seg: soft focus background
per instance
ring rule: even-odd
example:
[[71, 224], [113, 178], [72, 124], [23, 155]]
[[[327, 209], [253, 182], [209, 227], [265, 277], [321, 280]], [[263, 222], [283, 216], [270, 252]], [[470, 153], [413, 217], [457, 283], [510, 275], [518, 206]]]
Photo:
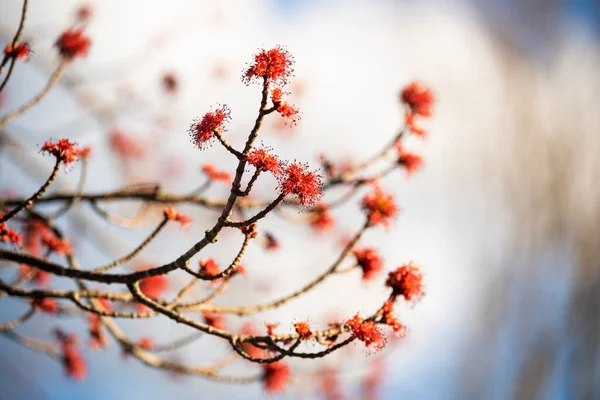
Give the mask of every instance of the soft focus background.
[[[409, 140], [409, 146], [425, 155], [425, 168], [409, 179], [397, 172], [383, 183], [396, 193], [402, 212], [396, 224], [387, 232], [370, 232], [364, 242], [382, 249], [388, 270], [411, 259], [421, 264], [427, 275], [427, 297], [413, 309], [402, 310], [402, 320], [411, 328], [407, 337], [379, 354], [366, 356], [358, 345], [319, 363], [294, 362], [295, 382], [281, 398], [319, 398], [318, 382], [308, 376], [317, 367], [342, 365], [342, 386], [348, 399], [366, 398], [360, 383], [376, 367], [381, 369], [380, 399], [600, 398], [600, 193], [596, 173], [600, 171], [599, 52], [600, 3], [596, 0], [350, 1], [255, 0], [251, 1], [106, 1], [88, 2], [94, 13], [88, 31], [94, 43], [88, 57], [70, 66], [61, 86], [34, 110], [6, 126], [6, 131], [19, 142], [3, 140], [0, 155], [0, 189], [25, 195], [35, 190], [47, 175], [51, 161], [36, 153], [45, 139], [68, 137], [94, 149], [86, 192], [108, 191], [132, 182], [158, 182], [169, 191], [186, 192], [203, 182], [198, 166], [209, 161], [225, 169], [233, 165], [218, 145], [202, 153], [190, 144], [186, 131], [191, 121], [218, 103], [229, 105], [233, 118], [228, 134], [234, 144], [240, 143], [251, 125], [258, 105], [259, 87], [242, 85], [239, 75], [257, 49], [282, 43], [296, 57], [295, 77], [290, 86], [291, 100], [302, 109], [302, 120], [296, 129], [283, 128], [274, 117], [264, 129], [262, 139], [284, 157], [308, 161], [316, 168], [320, 152], [339, 160], [363, 160], [386, 143], [403, 121], [397, 92], [407, 82], [418, 78], [433, 89], [438, 100], [427, 141]], [[260, 385], [228, 386], [190, 377], [168, 376], [121, 357], [114, 345], [102, 352], [85, 351], [90, 376], [83, 384], [70, 381], [53, 361], [0, 337], [0, 399], [264, 398]], [[290, 291], [320, 272], [335, 255], [340, 237], [360, 225], [356, 201], [336, 213], [336, 232], [317, 237], [308, 230], [270, 217], [268, 226], [283, 241], [280, 253], [248, 252], [248, 278], [234, 283], [223, 304], [254, 304]], [[53, 41], [72, 22], [79, 0], [32, 0], [25, 33], [34, 51], [31, 62], [20, 65], [0, 100], [0, 114], [24, 102], [40, 89], [57, 62]], [[371, 310], [382, 298], [381, 282], [363, 286], [357, 274], [332, 278], [317, 291], [279, 311], [255, 316], [256, 323], [277, 321], [286, 327], [296, 317], [321, 323], [331, 316]], [[84, 264], [96, 265], [128, 251], [148, 233], [157, 217], [133, 230], [110, 225], [81, 205], [71, 220], [63, 221]], [[173, 228], [141, 256], [148, 263], [169, 262], [198, 238], [214, 217], [211, 212], [189, 208], [195, 227], [183, 235]], [[150, 333], [160, 342], [190, 332], [163, 319], [121, 324], [135, 337]], [[141, 144], [146, 157], [126, 160], [116, 158], [109, 147], [109, 134], [119, 128]], [[225, 350], [224, 344], [206, 339], [172, 355], [176, 359], [199, 365]], [[11, 38], [18, 22], [21, 0], [0, 0], [0, 34], [3, 44]], [[38, 317], [19, 331], [46, 340], [57, 321]], [[18, 302], [4, 298], [0, 310], [1, 322], [18, 315]], [[181, 88], [175, 95], [163, 92], [162, 77], [170, 73], [176, 76]], [[60, 178], [55, 188], [73, 189], [78, 177], [77, 168]], [[135, 215], [138, 205], [121, 203], [106, 209], [123, 216]], [[227, 261], [227, 235], [208, 254]], [[60, 324], [85, 335], [85, 325], [61, 319]], [[210, 194], [224, 195], [226, 187], [215, 187]], [[183, 282], [181, 275], [172, 280], [174, 289]]]

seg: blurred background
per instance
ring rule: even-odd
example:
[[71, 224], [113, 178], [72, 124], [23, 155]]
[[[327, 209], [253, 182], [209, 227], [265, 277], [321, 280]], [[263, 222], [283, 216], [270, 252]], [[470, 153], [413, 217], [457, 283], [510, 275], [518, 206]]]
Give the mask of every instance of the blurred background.
[[[426, 168], [408, 179], [397, 172], [382, 182], [385, 188], [396, 193], [402, 214], [391, 230], [369, 233], [364, 243], [382, 249], [387, 270], [414, 259], [426, 272], [427, 296], [415, 307], [402, 310], [401, 319], [410, 327], [407, 337], [379, 354], [367, 356], [358, 345], [320, 362], [294, 362], [294, 384], [280, 398], [320, 398], [319, 383], [310, 373], [318, 368], [339, 366], [346, 399], [369, 398], [373, 381], [380, 399], [587, 399], [600, 398], [600, 191], [596, 174], [600, 169], [600, 78], [600, 4], [597, 0], [415, 1], [374, 0], [128, 1], [31, 0], [24, 39], [30, 41], [34, 54], [27, 64], [20, 63], [0, 100], [0, 115], [23, 103], [40, 90], [59, 60], [52, 45], [60, 33], [73, 23], [77, 8], [87, 4], [92, 12], [88, 28], [93, 43], [89, 56], [70, 65], [58, 88], [35, 109], [7, 125], [0, 139], [0, 190], [25, 196], [38, 188], [51, 167], [50, 160], [36, 153], [46, 139], [67, 137], [94, 148], [85, 192], [107, 191], [136, 182], [158, 182], [168, 191], [185, 192], [203, 183], [200, 166], [208, 161], [223, 169], [232, 168], [225, 152], [216, 146], [202, 152], [192, 146], [186, 132], [191, 122], [217, 104], [227, 104], [233, 112], [228, 136], [237, 146], [252, 125], [260, 94], [257, 86], [246, 87], [240, 80], [241, 72], [258, 49], [283, 44], [296, 59], [290, 99], [302, 110], [301, 124], [290, 130], [273, 118], [264, 128], [262, 140], [284, 158], [303, 160], [318, 168], [318, 155], [324, 153], [337, 161], [365, 159], [388, 141], [403, 121], [398, 95], [400, 88], [415, 78], [433, 88], [437, 101], [427, 140], [409, 141], [408, 147], [423, 154]], [[85, 350], [90, 376], [80, 384], [67, 379], [54, 361], [0, 337], [0, 399], [265, 398], [259, 384], [240, 387], [213, 383], [199, 378], [167, 375], [123, 358], [114, 345], [101, 352]], [[283, 246], [277, 254], [251, 249], [246, 262], [249, 273], [224, 296], [222, 304], [255, 304], [288, 292], [319, 273], [339, 249], [339, 240], [359, 225], [357, 200], [336, 212], [336, 230], [321, 236], [273, 217], [266, 222]], [[255, 323], [278, 321], [285, 327], [297, 317], [321, 323], [331, 316], [371, 311], [385, 296], [381, 282], [365, 286], [355, 274], [334, 278], [310, 295], [278, 311], [256, 316]], [[131, 229], [109, 224], [80, 204], [70, 218], [62, 221], [83, 263], [96, 265], [131, 250], [159, 219], [160, 211], [151, 210], [147, 221]], [[183, 235], [174, 229], [144, 252], [138, 264], [167, 262], [186, 249], [215, 217], [209, 211], [187, 208], [195, 226]], [[160, 319], [121, 323], [134, 336], [150, 332], [159, 342], [179, 337], [190, 331]], [[171, 357], [199, 365], [225, 348], [224, 344], [202, 340]], [[0, 0], [0, 36], [5, 43], [11, 39], [19, 20], [21, 0]], [[20, 328], [20, 332], [46, 340], [57, 319], [37, 318]], [[22, 311], [22, 302], [2, 299], [0, 321], [10, 320]], [[53, 190], [73, 190], [79, 177], [76, 167], [58, 180]], [[117, 131], [137, 145], [137, 154], [121, 154], [114, 145]], [[132, 217], [140, 205], [124, 203], [106, 206], [107, 212]], [[226, 236], [207, 255], [227, 260], [228, 241]], [[67, 319], [59, 324], [85, 335], [86, 325]], [[210, 195], [223, 196], [228, 188], [216, 186]], [[168, 75], [178, 83], [174, 91], [165, 86]], [[171, 283], [175, 292], [185, 276], [175, 277]], [[268, 197], [271, 181], [258, 193]], [[15, 273], [6, 267], [0, 273], [7, 277]]]

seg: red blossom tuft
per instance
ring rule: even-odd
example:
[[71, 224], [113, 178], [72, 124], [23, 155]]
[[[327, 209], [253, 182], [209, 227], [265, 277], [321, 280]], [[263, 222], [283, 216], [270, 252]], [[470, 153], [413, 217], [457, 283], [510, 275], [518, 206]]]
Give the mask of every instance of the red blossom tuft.
[[283, 167], [283, 172], [279, 177], [279, 189], [285, 196], [292, 195], [297, 196], [301, 205], [306, 206], [315, 203], [322, 195], [322, 178], [317, 172], [307, 171], [307, 165], [294, 162]]
[[218, 170], [211, 164], [203, 164], [202, 169], [203, 173], [206, 174], [209, 179], [213, 181], [221, 181], [226, 183], [230, 183], [233, 179], [231, 174], [229, 172]]
[[314, 217], [311, 221], [311, 226], [314, 231], [319, 232], [323, 232], [327, 231], [331, 229], [335, 226], [335, 221], [330, 212], [328, 207], [324, 204], [317, 204], [314, 210]]
[[163, 211], [165, 218], [166, 218], [173, 221], [179, 222], [182, 228], [184, 228], [191, 223], [191, 219], [189, 216], [176, 212], [172, 207], [168, 207]]
[[241, 232], [245, 235], [251, 236], [249, 237], [252, 238], [256, 238], [258, 235], [257, 225], [258, 224], [254, 223], [248, 226], [244, 226], [240, 228]]
[[435, 100], [432, 91], [418, 81], [414, 81], [402, 89], [401, 96], [402, 101], [410, 107], [412, 113], [425, 117], [429, 117], [431, 114], [431, 108]]
[[278, 46], [270, 50], [263, 50], [259, 53], [254, 55], [254, 63], [246, 70], [242, 79], [247, 84], [259, 79], [267, 79], [276, 85], [281, 85], [285, 84], [293, 72], [292, 66], [293, 64], [293, 58], [289, 52], [281, 47]]
[[140, 289], [142, 293], [146, 296], [154, 299], [158, 299], [168, 287], [168, 278], [164, 275], [158, 275], [145, 278], [140, 281]]
[[393, 296], [403, 296], [408, 302], [417, 302], [424, 294], [423, 275], [418, 266], [414, 265], [412, 261], [407, 264], [400, 266], [395, 270], [390, 272], [385, 285], [393, 289]]
[[[242, 350], [248, 355], [253, 358], [260, 358], [264, 356], [264, 350], [248, 342], [241, 343]], [[251, 322], [247, 322], [241, 327], [240, 333], [244, 335], [257, 335], [258, 333], [256, 329]]]
[[398, 158], [397, 160], [398, 164], [403, 165], [406, 169], [407, 175], [409, 176], [417, 170], [422, 167], [423, 163], [422, 157], [416, 154], [406, 151], [404, 147], [399, 140], [395, 145], [397, 152]]
[[277, 87], [271, 91], [271, 98], [272, 102], [276, 105], [281, 102], [282, 98], [284, 93], [281, 88]]
[[144, 156], [145, 150], [141, 143], [140, 143], [120, 130], [116, 129], [111, 131], [109, 135], [109, 143], [111, 148], [115, 154], [119, 157], [123, 159], [131, 159], [140, 158]]
[[361, 249], [357, 249], [353, 252], [356, 258], [357, 262], [363, 273], [363, 280], [368, 281], [374, 279], [382, 271], [383, 267], [383, 261], [380, 255], [375, 249], [371, 248], [363, 248]]
[[51, 279], [52, 275], [45, 271], [39, 270], [30, 266], [26, 264], [21, 264], [20, 268], [20, 272], [21, 276], [25, 276], [30, 275], [31, 271], [35, 271], [34, 276], [33, 274], [32, 282], [38, 285], [43, 286], [47, 285]]
[[[22, 235], [18, 233], [13, 229], [8, 228], [5, 222], [1, 222], [0, 225], [0, 242], [11, 243], [16, 246], [21, 246], [22, 242]], [[0, 218], [2, 218], [4, 214], [0, 213]]]
[[414, 114], [408, 112], [406, 113], [405, 114], [405, 121], [406, 125], [411, 132], [416, 135], [422, 138], [424, 138], [427, 136], [427, 132], [422, 128], [417, 126], [415, 121], [415, 117]]
[[70, 165], [74, 162], [77, 161], [82, 153], [82, 149], [77, 146], [76, 144], [71, 142], [67, 139], [62, 139], [57, 142], [48, 141], [44, 143], [40, 151], [42, 152], [46, 152], [56, 157], [60, 161], [64, 163], [64, 165], [68, 167]]
[[108, 338], [106, 334], [102, 329], [101, 319], [99, 315], [92, 313], [88, 313], [88, 326], [90, 337], [89, 346], [93, 349], [100, 349], [106, 347], [108, 344]]
[[306, 321], [300, 321], [293, 324], [297, 334], [303, 339], [310, 339], [312, 335], [312, 331], [308, 322]]
[[77, 336], [73, 334], [69, 334], [65, 333], [60, 330], [56, 330], [55, 334], [59, 342], [61, 349], [63, 366], [66, 374], [73, 379], [80, 381], [85, 379], [87, 372], [87, 366], [78, 348], [77, 349], [78, 340]]
[[13, 58], [17, 60], [21, 60], [28, 61], [31, 53], [30, 47], [28, 43], [20, 43], [15, 46], [9, 44], [5, 47], [4, 52], [5, 56], [9, 58]]
[[208, 276], [215, 276], [219, 274], [221, 272], [219, 267], [217, 263], [211, 258], [210, 258], [206, 260], [200, 260], [199, 263], [200, 268], [200, 272]]
[[381, 224], [388, 227], [396, 216], [398, 212], [398, 208], [392, 195], [388, 195], [384, 193], [379, 186], [375, 186], [372, 192], [365, 195], [362, 202], [362, 208], [366, 211], [369, 222], [372, 225]]
[[216, 313], [208, 312], [204, 312], [203, 314], [206, 324], [216, 329], [221, 330], [226, 330], [225, 320], [224, 316]]
[[400, 322], [398, 318], [394, 316], [394, 304], [392, 300], [387, 300], [384, 304], [382, 311], [382, 322], [392, 327], [395, 336], [399, 338], [403, 338], [406, 334], [406, 327]]
[[351, 329], [353, 337], [363, 342], [368, 349], [373, 350], [380, 350], [385, 346], [387, 341], [385, 337], [374, 322], [369, 320], [365, 321], [357, 314], [355, 316], [346, 322], [346, 323]]
[[264, 368], [263, 382], [264, 390], [268, 393], [274, 393], [282, 391], [284, 389], [288, 382], [291, 374], [288, 365], [281, 361], [272, 363], [266, 364], [265, 363]]
[[154, 346], [154, 342], [152, 338], [148, 337], [143, 337], [139, 339], [136, 345], [141, 348], [145, 350], [153, 350]]
[[279, 160], [275, 155], [270, 154], [271, 148], [262, 147], [264, 148], [253, 149], [247, 156], [247, 162], [252, 165], [256, 168], [264, 171], [268, 171], [276, 175], [281, 174], [281, 165]]
[[341, 390], [340, 385], [338, 374], [335, 370], [326, 370], [317, 373], [321, 380], [321, 392], [325, 400], [342, 400], [344, 397]]
[[300, 118], [299, 112], [298, 108], [295, 107], [286, 102], [281, 102], [283, 103], [278, 104], [276, 109], [279, 114], [284, 118], [286, 124], [293, 126], [297, 124]]
[[48, 230], [41, 236], [41, 243], [50, 251], [60, 256], [63, 255], [68, 255], [72, 253], [72, 248], [70, 242], [65, 238], [60, 238], [55, 235], [53, 231]]
[[58, 304], [54, 298], [42, 297], [44, 298], [36, 298], [32, 300], [31, 306], [42, 311], [49, 314], [58, 314], [59, 310]]
[[61, 56], [66, 59], [73, 59], [77, 57], [81, 57], [86, 56], [91, 45], [89, 38], [85, 36], [82, 30], [67, 30], [61, 34], [55, 44], [58, 48]]
[[267, 334], [270, 336], [276, 335], [275, 334], [275, 329], [278, 325], [279, 324], [271, 323], [265, 323], [265, 326], [267, 330]]
[[203, 149], [209, 145], [211, 140], [214, 136], [215, 131], [223, 132], [225, 129], [224, 124], [230, 119], [230, 111], [225, 105], [213, 111], [206, 113], [200, 121], [195, 121], [189, 129], [189, 133], [195, 146], [201, 149]]

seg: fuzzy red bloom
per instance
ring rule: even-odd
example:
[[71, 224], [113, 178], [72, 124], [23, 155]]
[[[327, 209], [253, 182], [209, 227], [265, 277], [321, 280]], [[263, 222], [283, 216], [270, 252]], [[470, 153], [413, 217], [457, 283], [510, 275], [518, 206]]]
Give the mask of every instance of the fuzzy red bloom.
[[82, 150], [76, 144], [71, 142], [67, 139], [62, 139], [57, 142], [49, 141], [45, 142], [40, 151], [42, 152], [46, 152], [53, 155], [67, 167], [79, 159], [80, 155], [82, 154]]
[[337, 372], [333, 370], [326, 370], [317, 373], [321, 380], [321, 392], [325, 400], [343, 400], [344, 397], [341, 390], [340, 385], [339, 378]]
[[335, 226], [335, 221], [326, 205], [322, 204], [318, 204], [314, 209], [315, 213], [314, 217], [311, 221], [311, 226], [314, 231], [319, 232], [323, 232], [327, 231], [331, 229]]
[[308, 166], [296, 162], [284, 166], [283, 172], [279, 177], [279, 189], [283, 195], [294, 195], [298, 197], [300, 204], [304, 206], [314, 204], [322, 195], [322, 177], [316, 172], [306, 170]]
[[245, 235], [251, 236], [249, 237], [252, 238], [256, 238], [258, 235], [257, 225], [258, 224], [254, 223], [248, 226], [244, 226], [240, 228], [241, 232]]
[[87, 372], [87, 366], [77, 346], [78, 340], [77, 336], [73, 334], [68, 334], [56, 329], [55, 334], [59, 342], [61, 348], [63, 368], [68, 376], [78, 381], [85, 379]]
[[154, 299], [158, 299], [168, 287], [168, 278], [164, 275], [158, 275], [145, 278], [140, 281], [140, 289], [142, 293], [146, 296]]
[[179, 222], [182, 228], [184, 228], [191, 223], [191, 219], [189, 216], [176, 212], [172, 207], [168, 207], [163, 211], [165, 218], [166, 218], [173, 221]]
[[116, 129], [109, 133], [109, 143], [112, 150], [117, 156], [123, 159], [131, 159], [140, 158], [144, 156], [145, 150], [141, 143], [140, 143], [120, 130]]
[[281, 102], [282, 98], [284, 93], [281, 88], [277, 87], [271, 91], [271, 99], [274, 104], [277, 104]]
[[[22, 235], [18, 233], [13, 229], [8, 228], [5, 222], [0, 223], [0, 242], [11, 243], [17, 246], [21, 246], [22, 242]], [[0, 219], [4, 215], [0, 212]]]
[[405, 167], [408, 177], [412, 174], [417, 170], [422, 167], [423, 163], [422, 157], [416, 154], [406, 151], [404, 147], [399, 140], [395, 145], [398, 157], [397, 162]]
[[357, 249], [353, 252], [356, 258], [358, 264], [362, 270], [363, 274], [363, 280], [368, 281], [373, 279], [382, 271], [383, 267], [383, 261], [380, 255], [375, 249], [371, 248], [364, 248], [360, 249]]
[[79, 148], [78, 151], [78, 156], [83, 159], [86, 160], [90, 158], [92, 153], [92, 150], [90, 146], [85, 146], [87, 147]]
[[247, 272], [246, 268], [241, 264], [238, 264], [231, 274], [230, 276], [232, 277], [238, 274], [240, 274], [244, 276], [246, 276]]
[[351, 328], [353, 337], [363, 342], [368, 349], [373, 350], [380, 350], [385, 346], [387, 341], [384, 335], [373, 321], [365, 321], [357, 314], [345, 323]]
[[89, 38], [85, 36], [82, 30], [67, 30], [61, 34], [55, 44], [58, 48], [61, 56], [66, 59], [73, 59], [77, 57], [81, 57], [86, 56], [91, 45]]
[[395, 336], [399, 338], [403, 338], [406, 334], [406, 327], [400, 322], [398, 318], [394, 316], [394, 304], [391, 300], [387, 300], [384, 304], [382, 311], [382, 322], [392, 327]]
[[9, 58], [15, 58], [13, 59], [28, 61], [31, 51], [30, 47], [28, 43], [20, 43], [13, 47], [12, 44], [8, 43], [4, 50], [4, 54]]
[[114, 310], [114, 309], [111, 303], [108, 299], [104, 298], [100, 298], [96, 300], [101, 304], [97, 307], [97, 308], [104, 311], [111, 312]]
[[65, 238], [60, 238], [55, 235], [52, 231], [48, 230], [42, 235], [41, 239], [41, 243], [50, 251], [60, 256], [63, 255], [68, 255], [72, 253], [72, 248], [70, 242]]
[[32, 306], [46, 313], [51, 314], [57, 314], [59, 310], [58, 304], [54, 298], [42, 297], [44, 298], [36, 298], [32, 300]]
[[[248, 355], [253, 358], [260, 358], [264, 356], [264, 350], [248, 342], [241, 343], [242, 350]], [[257, 335], [258, 333], [254, 326], [251, 322], [247, 322], [241, 327], [240, 333], [244, 335]]]
[[293, 126], [297, 124], [300, 118], [299, 112], [298, 108], [295, 107], [286, 102], [283, 102], [278, 105], [276, 109], [279, 114], [285, 119], [285, 123]]
[[224, 316], [216, 313], [208, 312], [204, 312], [203, 314], [206, 324], [216, 329], [221, 330], [226, 330], [225, 320]]
[[200, 272], [208, 276], [215, 276], [219, 274], [221, 272], [219, 267], [217, 263], [211, 258], [210, 258], [206, 260], [200, 260], [199, 263], [200, 268]]
[[51, 281], [52, 275], [45, 271], [39, 270], [30, 266], [26, 264], [21, 264], [20, 268], [20, 272], [21, 276], [27, 276], [32, 271], [36, 271], [32, 279], [32, 282], [38, 285], [42, 286], [46, 285]]
[[152, 338], [148, 337], [143, 337], [139, 339], [137, 343], [137, 346], [145, 350], [153, 350], [154, 346], [154, 342]]
[[407, 112], [406, 114], [405, 112], [405, 121], [406, 125], [412, 133], [422, 138], [424, 138], [427, 136], [427, 132], [422, 128], [417, 126], [415, 120], [415, 115], [411, 113]]
[[310, 339], [312, 335], [312, 331], [308, 322], [306, 321], [300, 321], [293, 324], [297, 334], [303, 339]]
[[99, 314], [88, 313], [88, 326], [90, 337], [89, 346], [93, 349], [100, 349], [106, 347], [108, 344], [108, 338], [106, 334], [102, 329], [101, 320]]
[[362, 202], [362, 208], [366, 211], [370, 224], [374, 225], [381, 224], [385, 226], [389, 226], [398, 213], [398, 208], [392, 195], [388, 195], [384, 193], [379, 186], [375, 186], [372, 192], [365, 195]]
[[225, 129], [224, 124], [231, 119], [229, 110], [225, 105], [213, 111], [206, 113], [200, 121], [195, 121], [188, 131], [195, 146], [201, 149], [203, 149], [209, 145], [211, 140], [214, 136], [215, 131], [223, 132]]
[[400, 266], [395, 270], [390, 272], [385, 286], [392, 288], [394, 296], [400, 295], [410, 302], [417, 302], [424, 294], [423, 275], [418, 266], [414, 265], [412, 261], [407, 264]]
[[271, 336], [275, 335], [275, 329], [278, 325], [279, 324], [271, 323], [265, 323], [265, 327], [267, 328], [267, 333], [270, 337]]
[[242, 79], [248, 84], [260, 78], [269, 80], [276, 85], [284, 85], [293, 72], [292, 66], [293, 64], [293, 58], [289, 52], [279, 46], [269, 50], [263, 50], [254, 56], [254, 63], [246, 70]]
[[281, 165], [279, 160], [275, 155], [270, 154], [271, 148], [261, 148], [253, 149], [247, 156], [247, 162], [252, 165], [257, 169], [264, 171], [268, 171], [276, 175], [281, 174]]
[[418, 81], [414, 81], [402, 89], [401, 96], [402, 101], [410, 107], [412, 113], [425, 117], [429, 117], [432, 113], [431, 108], [435, 100], [432, 91]]
[[288, 382], [291, 374], [288, 365], [281, 361], [272, 363], [264, 364], [263, 385], [264, 389], [267, 393], [274, 393], [282, 391], [284, 389]]
[[218, 170], [211, 164], [204, 164], [202, 167], [203, 174], [204, 172], [210, 180], [215, 181], [221, 181], [226, 183], [230, 183], [233, 179], [231, 174], [229, 172]]

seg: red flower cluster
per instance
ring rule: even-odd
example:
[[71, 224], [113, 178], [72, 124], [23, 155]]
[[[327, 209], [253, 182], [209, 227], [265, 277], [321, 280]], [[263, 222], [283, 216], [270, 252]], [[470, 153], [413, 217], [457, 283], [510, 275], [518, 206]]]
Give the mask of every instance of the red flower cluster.
[[314, 210], [315, 215], [311, 222], [311, 228], [317, 232], [324, 232], [331, 229], [335, 226], [335, 221], [330, 212], [328, 207], [324, 204], [318, 203]]
[[374, 322], [369, 320], [365, 321], [357, 314], [345, 323], [350, 327], [352, 336], [353, 337], [363, 342], [368, 349], [373, 350], [381, 350], [386, 344], [387, 340]]
[[[245, 342], [241, 344], [242, 351], [248, 355], [253, 358], [261, 358], [264, 354], [264, 350], [248, 342]], [[251, 322], [247, 322], [241, 327], [240, 333], [244, 335], [256, 335], [259, 334]]]
[[[22, 235], [18, 233], [14, 230], [9, 228], [4, 221], [0, 225], [0, 242], [5, 242], [5, 243], [9, 242], [17, 246], [21, 246], [22, 242]], [[0, 219], [4, 216], [0, 213]]]
[[277, 85], [282, 85], [286, 83], [288, 78], [292, 75], [293, 71], [292, 67], [293, 63], [293, 58], [289, 52], [279, 46], [269, 50], [263, 50], [254, 56], [254, 62], [245, 72], [242, 79], [247, 84], [260, 78], [267, 79]]
[[153, 350], [154, 346], [154, 342], [152, 338], [147, 337], [143, 337], [139, 339], [137, 343], [137, 346], [145, 350]]
[[308, 322], [306, 321], [300, 321], [293, 324], [297, 334], [303, 339], [310, 339], [312, 335], [312, 331]]
[[285, 119], [285, 123], [293, 126], [297, 124], [300, 118], [299, 110], [295, 107], [286, 102], [282, 102], [277, 105], [276, 109], [279, 114]]
[[79, 159], [80, 156], [85, 156], [89, 155], [90, 149], [82, 149], [74, 143], [71, 142], [67, 139], [62, 139], [57, 142], [49, 141], [45, 142], [40, 151], [42, 152], [46, 152], [53, 155], [67, 167]]
[[119, 129], [114, 129], [109, 135], [109, 143], [114, 153], [121, 158], [126, 159], [130, 159], [139, 158], [144, 157], [145, 151], [142, 145], [131, 137], [127, 135]]
[[395, 270], [390, 272], [385, 285], [392, 289], [394, 296], [403, 296], [408, 302], [416, 302], [424, 295], [423, 275], [419, 268], [411, 262], [401, 266]]
[[85, 36], [82, 30], [69, 30], [62, 33], [55, 44], [58, 48], [61, 56], [66, 59], [73, 59], [77, 57], [81, 57], [86, 56], [91, 45], [89, 38]]
[[281, 173], [281, 167], [279, 159], [275, 156], [270, 153], [271, 149], [263, 147], [261, 148], [253, 149], [247, 156], [247, 162], [252, 165], [257, 169], [259, 169], [262, 171], [267, 171], [277, 175]]
[[225, 106], [222, 107], [210, 112], [206, 113], [200, 121], [197, 121], [190, 127], [189, 132], [193, 142], [198, 148], [203, 149], [210, 143], [210, 141], [214, 136], [215, 130], [220, 132], [225, 131], [224, 123], [230, 120], [230, 110]]
[[397, 152], [398, 158], [397, 160], [398, 164], [403, 165], [406, 169], [407, 175], [409, 176], [417, 170], [422, 167], [423, 163], [422, 157], [416, 154], [406, 151], [399, 140], [395, 145]]
[[58, 304], [54, 298], [48, 298], [45, 297], [41, 298], [37, 298], [33, 299], [31, 303], [33, 307], [42, 311], [49, 314], [58, 314], [59, 310]]
[[168, 207], [163, 211], [165, 218], [166, 218], [170, 220], [179, 222], [182, 228], [184, 228], [189, 224], [191, 223], [191, 219], [189, 216], [176, 212], [173, 207]]
[[265, 323], [265, 327], [267, 328], [267, 333], [270, 337], [271, 336], [275, 335], [275, 328], [277, 328], [278, 324], [272, 323]]
[[140, 289], [142, 293], [146, 296], [154, 299], [158, 299], [168, 287], [168, 278], [164, 275], [156, 275], [149, 277], [145, 278], [140, 281]]
[[267, 393], [274, 393], [282, 391], [284, 389], [288, 382], [291, 374], [288, 365], [281, 361], [272, 363], [264, 364], [263, 383], [264, 389]]
[[88, 315], [89, 331], [90, 337], [89, 346], [93, 349], [100, 349], [106, 347], [108, 344], [108, 338], [106, 334], [102, 329], [101, 320], [99, 314], [89, 313]]
[[417, 81], [414, 81], [402, 89], [401, 96], [402, 101], [409, 106], [413, 114], [428, 117], [432, 114], [431, 108], [435, 100], [432, 92], [421, 83]]
[[283, 167], [283, 172], [279, 177], [279, 189], [283, 195], [294, 195], [298, 197], [300, 204], [304, 206], [314, 204], [322, 195], [322, 178], [318, 173], [306, 170], [308, 166], [295, 162]]
[[362, 208], [366, 211], [370, 224], [373, 225], [381, 224], [388, 227], [396, 216], [398, 212], [398, 208], [392, 195], [388, 195], [384, 193], [379, 186], [375, 186], [372, 192], [365, 195], [362, 202]]
[[13, 58], [17, 60], [21, 60], [28, 61], [31, 51], [30, 47], [28, 43], [20, 43], [13, 47], [12, 44], [8, 43], [4, 50], [4, 54], [9, 58]]
[[216, 313], [208, 312], [204, 312], [203, 314], [206, 324], [216, 329], [221, 330], [226, 330], [226, 322], [224, 316]]
[[226, 183], [230, 183], [233, 179], [231, 174], [229, 172], [218, 170], [211, 164], [204, 164], [202, 167], [203, 174], [204, 172], [210, 180], [215, 181], [221, 181]]
[[375, 249], [371, 248], [364, 248], [360, 249], [357, 249], [353, 252], [357, 262], [363, 273], [363, 280], [368, 281], [373, 279], [382, 271], [383, 267], [383, 261], [380, 255]]
[[271, 98], [272, 102], [276, 105], [281, 102], [282, 98], [284, 93], [281, 88], [277, 87], [275, 87], [271, 92]]
[[397, 317], [394, 316], [394, 304], [391, 300], [387, 300], [384, 304], [382, 311], [382, 322], [391, 327], [393, 331], [395, 336], [399, 338], [403, 338], [406, 334], [406, 327], [399, 321]]
[[349, 319], [346, 323], [352, 330], [352, 336], [364, 343], [367, 348], [371, 350], [380, 350], [384, 348], [387, 340], [376, 324], [372, 321], [364, 321], [357, 313], [355, 316]]
[[81, 381], [86, 378], [87, 366], [77, 346], [78, 340], [76, 335], [65, 333], [56, 329], [55, 334], [61, 346], [62, 357], [62, 361], [65, 372], [68, 376], [76, 380]]
[[72, 248], [70, 242], [65, 238], [60, 238], [55, 235], [51, 230], [47, 229], [43, 234], [41, 238], [41, 243], [50, 251], [60, 256], [64, 255], [68, 255], [72, 253]]
[[221, 272], [219, 267], [217, 263], [211, 258], [210, 258], [206, 260], [200, 260], [199, 263], [200, 268], [200, 272], [208, 276], [215, 276], [219, 274]]

